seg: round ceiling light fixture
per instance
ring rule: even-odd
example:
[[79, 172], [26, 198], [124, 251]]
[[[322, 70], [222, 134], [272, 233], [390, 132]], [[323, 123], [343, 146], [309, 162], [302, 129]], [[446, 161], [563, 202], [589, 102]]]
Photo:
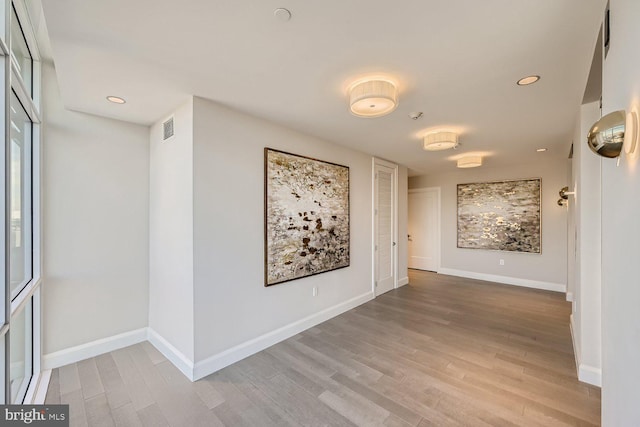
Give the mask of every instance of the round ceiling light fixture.
[[377, 79], [371, 79], [356, 83], [349, 88], [350, 102], [350, 109], [353, 114], [359, 117], [371, 118], [383, 116], [390, 113], [395, 110], [398, 104], [398, 92], [396, 86], [391, 82], [387, 80]]
[[522, 78], [516, 82], [520, 86], [524, 86], [533, 84], [539, 81], [541, 76], [537, 75], [533, 75]]
[[539, 148], [535, 151], [540, 152], [546, 152], [547, 150], [547, 148]]
[[454, 148], [458, 145], [458, 135], [453, 132], [438, 132], [429, 134], [424, 137], [423, 146], [424, 150], [431, 151], [436, 151], [445, 150], [449, 149]]
[[287, 22], [291, 19], [292, 15], [290, 11], [288, 9], [284, 8], [278, 8], [274, 10], [274, 15], [279, 21], [283, 22]]
[[111, 102], [117, 104], [125, 104], [126, 102], [126, 100], [120, 97], [116, 96], [107, 96], [106, 99]]
[[480, 156], [467, 156], [461, 158], [457, 160], [457, 167], [460, 168], [471, 168], [478, 167], [482, 165], [482, 157]]

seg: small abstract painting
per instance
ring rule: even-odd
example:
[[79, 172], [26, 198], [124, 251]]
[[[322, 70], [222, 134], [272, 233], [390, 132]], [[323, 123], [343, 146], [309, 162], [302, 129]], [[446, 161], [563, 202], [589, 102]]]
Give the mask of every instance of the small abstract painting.
[[458, 226], [457, 248], [466, 248], [534, 253], [541, 253], [541, 179], [536, 179], [464, 184], [457, 185]]
[[349, 266], [350, 260], [349, 175], [348, 167], [271, 149], [265, 147], [265, 286], [272, 285]]

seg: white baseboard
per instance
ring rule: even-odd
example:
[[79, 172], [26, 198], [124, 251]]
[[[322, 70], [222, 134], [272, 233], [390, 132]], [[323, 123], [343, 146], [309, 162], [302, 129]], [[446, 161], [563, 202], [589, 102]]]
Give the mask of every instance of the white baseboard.
[[586, 365], [580, 364], [578, 368], [578, 379], [583, 382], [599, 387], [602, 387], [602, 373], [601, 369]]
[[113, 351], [145, 341], [147, 338], [147, 329], [146, 327], [101, 339], [59, 351], [43, 355], [42, 364], [43, 370], [53, 369]]
[[579, 371], [578, 367], [580, 366], [580, 359], [579, 355], [580, 349], [576, 342], [575, 328], [574, 323], [574, 316], [572, 313], [570, 316], [570, 330], [572, 341], [574, 351], [574, 355], [576, 368]]
[[578, 380], [598, 387], [602, 387], [602, 372], [600, 368], [597, 368], [581, 363], [581, 358], [580, 349], [576, 342], [575, 333], [574, 317], [572, 313], [570, 316], [570, 328], [574, 350], [574, 353], [577, 370]]
[[193, 380], [197, 380], [269, 347], [316, 325], [356, 307], [373, 299], [374, 295], [373, 292], [368, 292], [344, 302], [328, 308], [319, 312], [263, 335], [243, 343], [196, 363], [193, 374]]
[[143, 328], [45, 355], [43, 359], [43, 370], [48, 370], [80, 361], [148, 340], [153, 345], [191, 381], [195, 381], [299, 333], [369, 301], [374, 298], [373, 292], [368, 292], [263, 335], [238, 345], [210, 357], [195, 364], [187, 357], [164, 338], [151, 328]]
[[148, 341], [157, 349], [175, 366], [188, 378], [192, 381], [194, 381], [194, 363], [186, 356], [149, 326], [148, 331]]
[[398, 288], [402, 286], [407, 285], [409, 283], [409, 279], [408, 277], [404, 277], [398, 280]]
[[481, 273], [472, 272], [447, 268], [440, 268], [437, 273], [448, 275], [500, 283], [537, 289], [559, 292], [566, 292], [566, 284], [547, 282], [525, 279]]
[[566, 301], [571, 302], [573, 302], [574, 299], [573, 294], [572, 292], [567, 292], [566, 297]]

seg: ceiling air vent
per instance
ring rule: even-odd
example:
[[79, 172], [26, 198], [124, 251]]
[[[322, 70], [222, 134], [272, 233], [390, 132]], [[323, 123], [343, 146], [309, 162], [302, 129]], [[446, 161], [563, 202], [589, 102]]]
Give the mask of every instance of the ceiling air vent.
[[174, 135], [174, 119], [172, 116], [171, 118], [164, 122], [163, 123], [163, 140], [167, 140], [168, 139]]

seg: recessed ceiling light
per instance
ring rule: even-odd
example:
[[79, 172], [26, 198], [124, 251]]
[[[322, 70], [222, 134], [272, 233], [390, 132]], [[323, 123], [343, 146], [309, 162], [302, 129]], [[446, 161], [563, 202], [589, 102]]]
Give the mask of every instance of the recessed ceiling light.
[[547, 150], [547, 148], [539, 148], [535, 151], [540, 152], [546, 152]]
[[283, 22], [286, 22], [290, 20], [292, 15], [291, 16], [291, 12], [288, 9], [284, 8], [278, 8], [274, 10], [274, 16], [279, 20]]
[[120, 104], [124, 104], [127, 102], [123, 98], [115, 96], [108, 96], [105, 98], [109, 101], [113, 103]]
[[540, 80], [540, 76], [536, 75], [532, 75], [523, 78], [517, 81], [518, 86], [524, 86], [532, 84], [537, 82]]

